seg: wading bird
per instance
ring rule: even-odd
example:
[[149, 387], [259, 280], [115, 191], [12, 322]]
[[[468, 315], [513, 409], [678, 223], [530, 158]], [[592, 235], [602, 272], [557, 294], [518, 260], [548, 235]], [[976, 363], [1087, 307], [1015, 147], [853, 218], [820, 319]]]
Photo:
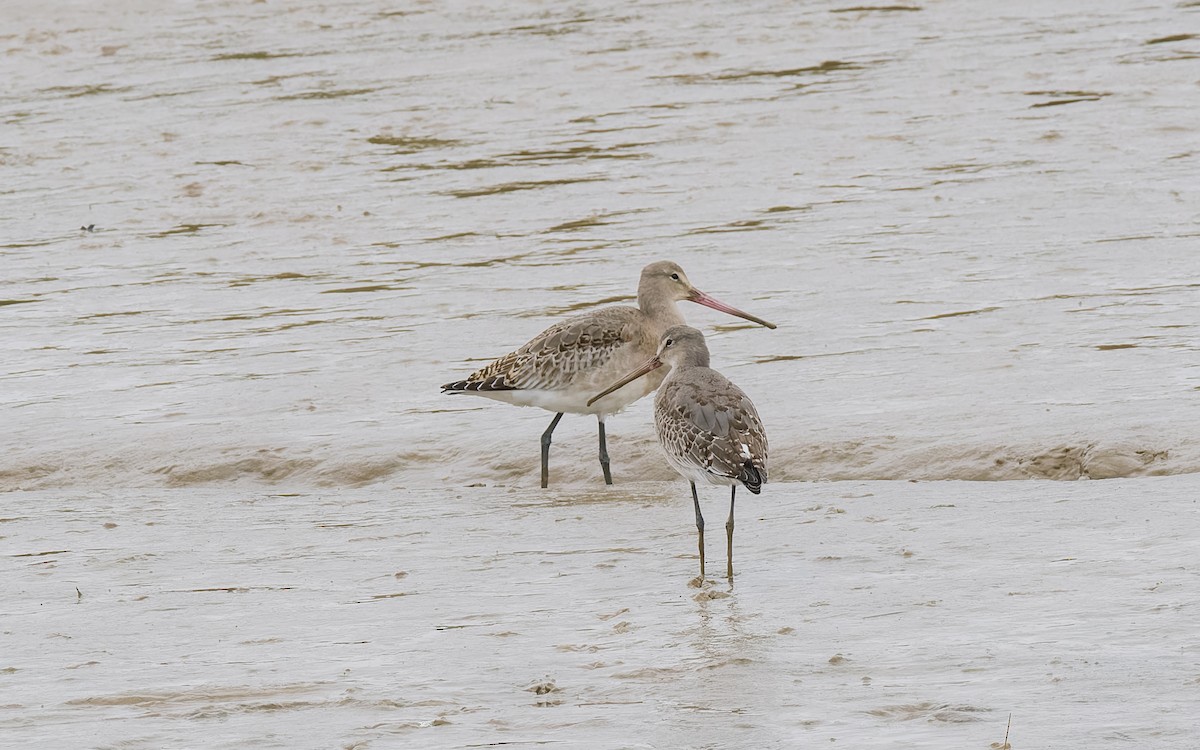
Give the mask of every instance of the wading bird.
[[717, 300], [694, 287], [678, 264], [664, 260], [647, 265], [641, 272], [636, 307], [613, 306], [570, 317], [542, 332], [528, 343], [461, 380], [442, 385], [443, 393], [477, 395], [520, 406], [535, 406], [556, 413], [541, 439], [541, 487], [548, 487], [548, 461], [551, 436], [564, 413], [591, 414], [598, 418], [599, 458], [606, 485], [612, 483], [605, 433], [605, 419], [658, 388], [666, 373], [654, 373], [639, 382], [608, 390], [603, 398], [588, 398], [620, 375], [654, 354], [664, 330], [685, 323], [675, 303], [687, 300], [775, 329], [775, 325]]
[[669, 464], [690, 483], [699, 538], [700, 576], [705, 575], [704, 524], [696, 487], [698, 481], [731, 487], [730, 510], [727, 522], [727, 577], [733, 578], [732, 556], [736, 489], [739, 482], [756, 495], [767, 480], [767, 439], [762, 422], [752, 402], [744, 392], [720, 373], [710, 368], [710, 356], [703, 335], [696, 329], [681, 325], [666, 330], [655, 355], [591, 399], [590, 403], [603, 399], [606, 395], [666, 366], [671, 367], [655, 398], [655, 422], [657, 434]]

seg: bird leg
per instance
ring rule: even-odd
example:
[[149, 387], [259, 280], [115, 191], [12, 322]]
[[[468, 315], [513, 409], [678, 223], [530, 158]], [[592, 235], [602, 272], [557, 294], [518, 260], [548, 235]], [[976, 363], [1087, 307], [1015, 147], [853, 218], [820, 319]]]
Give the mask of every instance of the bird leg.
[[612, 485], [612, 481], [610, 469], [610, 462], [606, 447], [606, 434], [604, 421], [602, 419], [598, 422], [599, 444], [599, 459], [606, 485]]
[[541, 437], [541, 488], [548, 488], [548, 466], [549, 450], [551, 443], [551, 436], [555, 428], [562, 417], [564, 413], [557, 413]]
[[731, 581], [733, 577], [732, 555], [733, 545], [734, 521], [734, 503], [736, 492], [736, 484], [731, 489], [730, 513], [726, 523], [727, 537], [727, 576]]
[[705, 574], [704, 524], [704, 520], [700, 508], [695, 482], [691, 482], [691, 490], [693, 497], [695, 510], [696, 524], [698, 531], [698, 538], [700, 565], [700, 575], [702, 580]]

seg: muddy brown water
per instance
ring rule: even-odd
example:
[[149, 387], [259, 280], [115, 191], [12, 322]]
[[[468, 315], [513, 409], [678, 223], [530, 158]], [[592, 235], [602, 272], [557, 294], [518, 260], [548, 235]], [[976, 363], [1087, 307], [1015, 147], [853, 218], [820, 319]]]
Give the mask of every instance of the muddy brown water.
[[[1077, 478], [1172, 473], [1199, 469], [1200, 372], [1196, 369], [1197, 238], [1195, 84], [1200, 41], [1185, 32], [1200, 10], [1185, 2], [1143, 7], [1066, 3], [881, 5], [656, 3], [615, 9], [601, 4], [444, 5], [211, 3], [146, 11], [135, 3], [16, 4], [6, 5], [0, 252], [0, 393], [5, 423], [0, 486], [12, 488], [261, 482], [330, 487], [384, 480], [408, 483], [536, 483], [537, 439], [550, 414], [439, 395], [437, 386], [518, 345], [564, 314], [632, 296], [640, 266], [661, 257], [680, 261], [700, 287], [780, 324], [772, 333], [688, 304], [687, 316], [709, 334], [715, 364], [749, 392], [768, 421], [776, 478]], [[643, 402], [609, 423], [614, 469], [622, 479], [667, 479]], [[593, 485], [594, 423], [569, 418], [555, 446], [558, 482]]]
[[[999, 747], [1010, 715], [1012, 747], [1193, 747], [1195, 578], [1188, 568], [1200, 454], [1196, 89], [1200, 60], [1197, 3], [712, 3], [204, 3], [159, 5], [9, 0], [0, 14], [0, 580], [0, 745], [96, 747], [520, 747], [689, 748], [733, 746]], [[438, 393], [438, 386], [517, 346], [564, 314], [630, 300], [642, 265], [676, 259], [701, 289], [780, 325], [768, 332], [690, 305], [685, 314], [708, 335], [714, 364], [755, 398], [772, 442], [772, 484], [739, 511], [738, 583], [693, 586], [695, 538], [685, 490], [657, 453], [647, 400], [608, 421], [616, 487], [601, 487], [591, 419], [567, 417], [556, 431], [549, 492], [537, 491], [537, 439], [551, 415]], [[1109, 478], [1112, 482], [868, 482], [862, 480]], [[710, 521], [723, 518], [723, 498], [705, 494]], [[720, 533], [711, 534], [708, 558], [721, 569]]]

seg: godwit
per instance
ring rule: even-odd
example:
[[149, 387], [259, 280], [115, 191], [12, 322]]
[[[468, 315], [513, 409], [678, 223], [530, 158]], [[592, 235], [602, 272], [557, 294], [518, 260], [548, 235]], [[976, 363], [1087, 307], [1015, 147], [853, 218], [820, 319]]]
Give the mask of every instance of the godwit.
[[656, 355], [591, 399], [592, 403], [665, 365], [671, 367], [655, 398], [655, 421], [658, 438], [672, 467], [690, 483], [699, 538], [700, 574], [705, 575], [704, 524], [696, 487], [696, 481], [731, 486], [730, 512], [727, 522], [727, 577], [733, 578], [732, 556], [736, 487], [740, 481], [752, 494], [759, 494], [767, 478], [767, 440], [761, 420], [753, 404], [743, 391], [718, 372], [709, 367], [710, 356], [703, 336], [698, 330], [679, 324], [664, 332]]
[[588, 398], [625, 371], [654, 354], [664, 330], [685, 322], [675, 303], [685, 299], [774, 329], [776, 325], [719, 301], [695, 288], [677, 263], [661, 260], [642, 269], [638, 290], [638, 307], [612, 306], [568, 318], [546, 330], [520, 348], [500, 358], [465, 379], [442, 385], [443, 392], [473, 394], [521, 406], [536, 406], [556, 413], [541, 439], [541, 487], [548, 487], [548, 460], [551, 435], [564, 413], [593, 414], [598, 418], [599, 458], [606, 484], [612, 484], [609, 457], [606, 450], [605, 419], [659, 387], [666, 373], [655, 373], [636, 384], [609, 391], [603, 399]]

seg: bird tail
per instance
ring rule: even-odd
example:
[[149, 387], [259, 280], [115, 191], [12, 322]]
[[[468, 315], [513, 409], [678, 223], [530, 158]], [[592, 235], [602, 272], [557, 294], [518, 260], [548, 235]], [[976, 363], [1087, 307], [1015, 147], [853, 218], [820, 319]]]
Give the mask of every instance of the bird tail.
[[481, 380], [463, 380], [445, 384], [441, 386], [442, 392], [451, 394], [468, 392], [491, 391], [515, 390], [506, 383], [502, 375], [489, 377]]
[[737, 475], [737, 479], [752, 493], [758, 495], [761, 491], [761, 486], [766, 480], [766, 476], [765, 471], [754, 465], [753, 461], [747, 460], [740, 469]]

